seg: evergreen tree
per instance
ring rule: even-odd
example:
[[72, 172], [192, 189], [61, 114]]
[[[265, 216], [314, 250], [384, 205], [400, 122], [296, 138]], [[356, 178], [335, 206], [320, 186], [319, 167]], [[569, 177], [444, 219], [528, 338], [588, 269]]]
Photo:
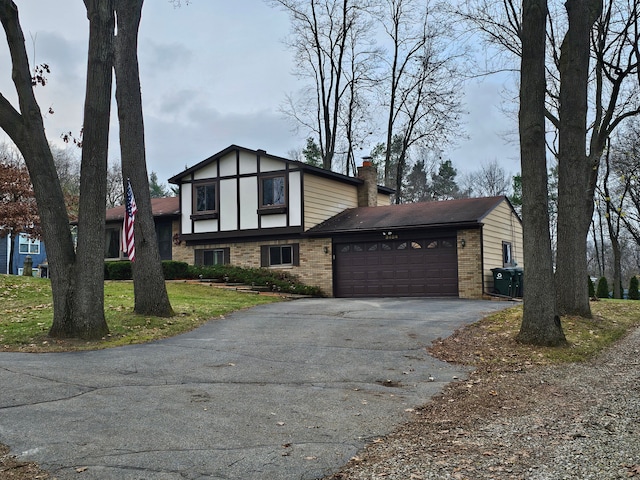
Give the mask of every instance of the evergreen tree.
[[429, 196], [427, 178], [427, 174], [424, 159], [419, 159], [413, 166], [406, 180], [406, 186], [404, 194], [404, 199], [406, 203], [429, 201]]
[[149, 178], [149, 189], [151, 198], [161, 198], [171, 196], [171, 191], [163, 184], [159, 184], [158, 177], [156, 172], [152, 171]]
[[302, 152], [304, 158], [304, 162], [308, 164], [313, 166], [322, 168], [323, 164], [322, 158], [322, 154], [320, 148], [312, 137], [308, 137], [306, 145]]
[[632, 300], [639, 300], [640, 298], [639, 285], [638, 279], [636, 276], [632, 276], [634, 277], [631, 277], [629, 287], [628, 298]]
[[601, 277], [598, 282], [596, 294], [598, 298], [609, 298], [609, 290], [608, 283], [606, 277]]
[[457, 175], [457, 171], [453, 166], [451, 160], [446, 160], [441, 163], [437, 174], [433, 173], [432, 176], [432, 182], [430, 186], [430, 197], [434, 200], [446, 200], [458, 198], [460, 197], [460, 191], [455, 179]]

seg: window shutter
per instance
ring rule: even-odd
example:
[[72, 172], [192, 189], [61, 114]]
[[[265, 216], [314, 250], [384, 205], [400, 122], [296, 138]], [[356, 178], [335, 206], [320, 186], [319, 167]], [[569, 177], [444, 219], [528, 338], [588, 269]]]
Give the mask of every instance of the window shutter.
[[261, 267], [268, 267], [269, 265], [269, 246], [267, 245], [263, 245], [259, 248], [261, 248]]
[[230, 247], [227, 247], [223, 248], [223, 256], [224, 258], [223, 263], [226, 265], [230, 264]]
[[300, 264], [300, 248], [299, 243], [294, 243], [296, 244], [292, 244], [293, 264], [295, 266], [299, 266]]
[[204, 250], [202, 249], [196, 249], [195, 251], [194, 249], [195, 259], [195, 265], [198, 266], [202, 266], [204, 263]]

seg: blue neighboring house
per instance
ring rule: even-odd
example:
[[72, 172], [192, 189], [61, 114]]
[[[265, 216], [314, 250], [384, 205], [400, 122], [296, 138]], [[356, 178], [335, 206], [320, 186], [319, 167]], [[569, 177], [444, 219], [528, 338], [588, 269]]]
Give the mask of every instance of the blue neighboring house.
[[[32, 239], [23, 233], [14, 237], [6, 236], [0, 239], [0, 274], [8, 274], [21, 275], [23, 270], [24, 261], [29, 254], [32, 258], [33, 270], [33, 276], [46, 276], [46, 271], [41, 272], [40, 264], [41, 265], [46, 263], [46, 249], [43, 241], [36, 239]], [[13, 261], [13, 271], [9, 272], [10, 244], [12, 240], [14, 244]]]

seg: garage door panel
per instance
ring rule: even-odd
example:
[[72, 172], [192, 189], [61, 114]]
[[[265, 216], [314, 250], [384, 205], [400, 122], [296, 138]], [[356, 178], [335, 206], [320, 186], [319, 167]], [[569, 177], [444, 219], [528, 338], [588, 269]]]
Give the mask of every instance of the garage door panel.
[[363, 242], [353, 244], [337, 244], [334, 250], [336, 254], [335, 264], [336, 296], [458, 296], [457, 261], [456, 248], [442, 248], [443, 245], [455, 245], [455, 238], [434, 239], [419, 239], [408, 241]]

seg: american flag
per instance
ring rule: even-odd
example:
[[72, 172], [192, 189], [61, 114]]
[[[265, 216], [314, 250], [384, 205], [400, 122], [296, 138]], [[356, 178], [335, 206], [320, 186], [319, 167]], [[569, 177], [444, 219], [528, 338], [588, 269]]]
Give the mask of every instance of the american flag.
[[137, 208], [134, 196], [129, 179], [128, 178], [125, 199], [126, 210], [124, 218], [122, 241], [122, 249], [124, 253], [126, 253], [131, 262], [135, 262], [135, 250], [134, 231], [135, 215], [137, 211]]

